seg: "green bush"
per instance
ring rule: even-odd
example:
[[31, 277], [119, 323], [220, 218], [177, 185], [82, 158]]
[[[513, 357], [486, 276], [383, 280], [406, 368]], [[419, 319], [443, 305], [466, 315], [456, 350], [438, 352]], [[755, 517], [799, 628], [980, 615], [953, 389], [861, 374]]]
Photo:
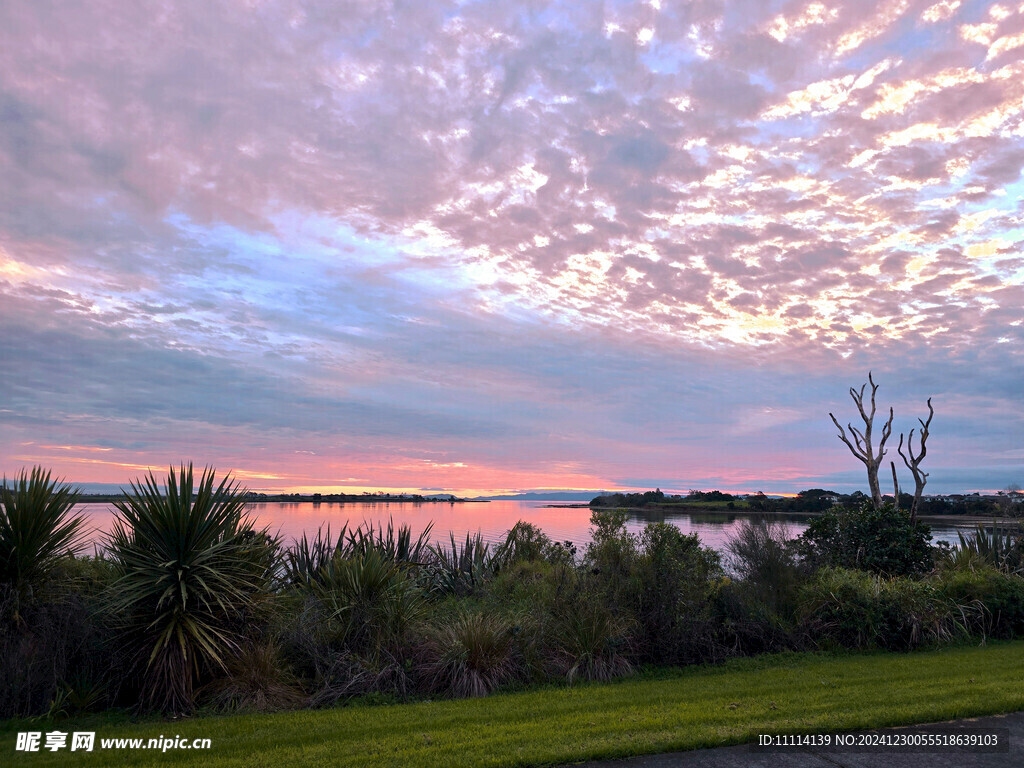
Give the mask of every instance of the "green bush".
[[630, 610], [635, 606], [637, 592], [636, 575], [639, 542], [637, 537], [625, 529], [629, 515], [624, 510], [593, 510], [591, 516], [591, 540], [585, 551], [582, 562], [582, 568], [587, 577], [587, 586], [601, 597], [615, 611]]
[[747, 592], [751, 603], [758, 605], [782, 618], [789, 618], [795, 608], [796, 594], [800, 583], [798, 566], [788, 529], [783, 524], [761, 518], [756, 520], [743, 520], [726, 545], [727, 561], [732, 571], [742, 580], [743, 591]]
[[889, 578], [851, 569], [825, 567], [801, 590], [799, 611], [802, 626], [810, 642], [819, 645], [837, 645], [854, 649], [880, 648], [894, 650], [909, 650], [925, 644], [938, 644], [969, 636], [982, 614], [982, 607], [973, 601], [957, 602], [928, 582], [902, 577]]
[[950, 600], [960, 605], [977, 604], [985, 606], [983, 618], [977, 624], [974, 631], [1004, 638], [1024, 636], [1024, 578], [1004, 573], [989, 566], [972, 570], [953, 570], [939, 571], [933, 580], [935, 587]]
[[722, 575], [718, 552], [701, 546], [697, 535], [685, 535], [676, 527], [668, 523], [651, 523], [646, 526], [640, 538], [640, 553], [636, 560], [635, 576], [638, 592], [634, 610], [640, 631], [640, 650], [642, 659], [655, 663], [688, 663], [709, 660], [708, 655], [715, 653], [713, 640], [715, 632], [711, 598], [715, 583]]
[[415, 582], [408, 569], [402, 562], [386, 558], [376, 549], [371, 548], [350, 558], [335, 557], [322, 569], [321, 580], [313, 585], [311, 592], [327, 609], [326, 620], [332, 628], [334, 643], [358, 653], [371, 655], [378, 652], [398, 652], [409, 629], [424, 616], [425, 596]]
[[921, 575], [932, 568], [932, 556], [930, 527], [918, 521], [912, 523], [907, 512], [895, 509], [891, 503], [887, 503], [880, 509], [875, 509], [870, 501], [866, 501], [853, 510], [835, 507], [811, 521], [808, 527], [797, 540], [796, 548], [805, 565], [811, 569], [828, 566], [859, 569], [890, 576]]
[[582, 595], [562, 605], [554, 621], [549, 664], [554, 672], [570, 682], [593, 680], [606, 681], [632, 672], [634, 667], [629, 658], [632, 654], [631, 645], [631, 620], [614, 613], [602, 604]]
[[1008, 574], [1024, 575], [1024, 523], [1018, 519], [1009, 524], [994, 519], [990, 526], [979, 525], [970, 533], [957, 532], [959, 542], [958, 546], [942, 553], [943, 565], [956, 569], [994, 568]]

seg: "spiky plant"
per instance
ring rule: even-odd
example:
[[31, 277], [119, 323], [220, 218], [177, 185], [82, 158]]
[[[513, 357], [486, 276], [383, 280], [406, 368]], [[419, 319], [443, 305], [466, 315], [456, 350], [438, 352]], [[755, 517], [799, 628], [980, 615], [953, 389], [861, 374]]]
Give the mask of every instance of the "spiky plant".
[[71, 513], [79, 498], [78, 492], [59, 480], [51, 480], [51, 473], [36, 465], [30, 472], [22, 471], [9, 487], [5, 478], [0, 487], [0, 578], [0, 586], [11, 594], [15, 620], [19, 615], [18, 608], [46, 578], [65, 555], [72, 554], [81, 546], [83, 533], [83, 519]]
[[988, 565], [1009, 574], [1024, 574], [1024, 529], [1019, 522], [1014, 526], [994, 520], [990, 527], [978, 524], [973, 532], [965, 535], [958, 530], [959, 547], [955, 549], [950, 559], [952, 565], [971, 570], [977, 565]]
[[311, 586], [311, 592], [327, 608], [329, 620], [333, 623], [337, 642], [357, 652], [373, 654], [397, 649], [409, 627], [419, 619], [425, 609], [425, 597], [409, 575], [407, 566], [387, 558], [375, 547], [347, 558], [337, 555], [318, 571], [318, 578]]
[[343, 558], [347, 558], [364, 555], [373, 549], [385, 560], [408, 565], [422, 565], [430, 554], [429, 539], [433, 524], [429, 522], [415, 541], [412, 540], [411, 527], [407, 524], [402, 524], [396, 528], [393, 519], [389, 518], [387, 525], [380, 523], [376, 528], [372, 522], [359, 526], [346, 533], [342, 532], [337, 549]]
[[191, 463], [177, 474], [171, 467], [164, 490], [153, 475], [131, 484], [132, 491], [114, 505], [118, 512], [107, 547], [119, 577], [109, 590], [111, 612], [122, 619], [124, 636], [142, 679], [142, 704], [168, 711], [188, 712], [193, 705], [195, 683], [203, 674], [216, 669], [225, 670], [227, 657], [240, 648], [245, 624], [267, 591], [274, 567], [274, 543], [245, 516], [245, 492], [227, 476], [216, 487], [214, 470], [207, 467], [195, 488]]
[[326, 568], [335, 556], [344, 549], [347, 527], [346, 522], [336, 540], [332, 539], [330, 526], [319, 528], [314, 536], [308, 537], [306, 533], [284, 552], [284, 571], [286, 583], [292, 586], [310, 588], [315, 584], [322, 582]]
[[479, 532], [475, 534], [467, 533], [465, 541], [461, 546], [450, 532], [450, 548], [438, 545], [431, 545], [430, 550], [433, 556], [430, 571], [431, 588], [442, 593], [468, 594], [472, 592], [496, 571], [498, 560]]

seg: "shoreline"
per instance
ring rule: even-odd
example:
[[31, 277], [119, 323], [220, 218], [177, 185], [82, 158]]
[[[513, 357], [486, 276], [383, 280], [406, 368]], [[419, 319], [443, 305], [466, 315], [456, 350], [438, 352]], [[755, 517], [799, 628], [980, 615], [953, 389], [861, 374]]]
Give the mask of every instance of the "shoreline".
[[[668, 515], [674, 514], [683, 515], [693, 514], [731, 516], [768, 516], [794, 518], [809, 518], [821, 516], [823, 512], [810, 512], [760, 511], [748, 509], [725, 509], [720, 506], [704, 507], [696, 505], [684, 507], [680, 505], [668, 506], [652, 505], [645, 507], [592, 507], [588, 504], [546, 504], [544, 508], [586, 508], [608, 510], [623, 510], [631, 513], [644, 514], [658, 512]], [[925, 523], [974, 525], [983, 524], [991, 524], [993, 520], [1001, 522], [1015, 520], [1010, 516], [992, 516], [969, 514], [960, 515], [951, 514], [947, 515], [919, 515], [918, 520]]]

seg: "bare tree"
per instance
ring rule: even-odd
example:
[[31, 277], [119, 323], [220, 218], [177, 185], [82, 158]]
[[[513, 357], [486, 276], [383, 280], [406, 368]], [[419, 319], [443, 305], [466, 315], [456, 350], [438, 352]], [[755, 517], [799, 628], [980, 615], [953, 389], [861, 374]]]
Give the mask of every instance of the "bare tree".
[[928, 421], [918, 420], [921, 425], [920, 442], [920, 450], [917, 456], [914, 455], [911, 443], [915, 429], [911, 430], [907, 439], [907, 446], [909, 457], [902, 452], [904, 436], [901, 432], [898, 451], [904, 462], [911, 471], [915, 481], [915, 492], [910, 513], [911, 522], [915, 522], [920, 500], [929, 473], [922, 472], [919, 465], [926, 455], [926, 445], [930, 424], [934, 414], [930, 397], [927, 401], [929, 412]]
[[876, 413], [875, 394], [878, 388], [869, 372], [869, 381], [871, 388], [870, 413], [866, 412], [864, 405], [865, 384], [858, 391], [851, 387], [849, 392], [856, 405], [865, 425], [862, 432], [848, 423], [848, 428], [855, 442], [851, 443], [842, 427], [831, 412], [829, 415], [839, 431], [838, 437], [846, 444], [856, 458], [866, 465], [872, 502], [876, 509], [880, 509], [882, 505], [882, 497], [878, 477], [879, 466], [885, 454], [884, 445], [891, 433], [893, 411], [891, 407], [888, 419], [883, 427], [876, 454], [872, 445], [873, 421]]

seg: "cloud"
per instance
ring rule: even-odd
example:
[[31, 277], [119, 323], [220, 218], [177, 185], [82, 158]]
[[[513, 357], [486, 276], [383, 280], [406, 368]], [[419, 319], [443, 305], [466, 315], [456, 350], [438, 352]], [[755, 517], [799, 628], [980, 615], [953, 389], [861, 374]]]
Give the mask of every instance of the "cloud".
[[[0, 11], [0, 315], [3, 326], [1, 428], [26, 442], [85, 446], [118, 440], [114, 427], [132, 432], [118, 460], [130, 465], [152, 448], [145, 424], [180, 424], [250, 439], [273, 432], [282, 450], [358, 458], [360, 478], [382, 458], [438, 447], [446, 473], [474, 454], [485, 478], [505, 461], [530, 472], [579, 460], [595, 478], [652, 476], [620, 463], [672, 464], [709, 461], [689, 434], [710, 431], [723, 414], [789, 413], [803, 401], [818, 408], [870, 366], [926, 379], [934, 390], [967, 396], [988, 389], [1009, 412], [1020, 367], [1021, 199], [1024, 14], [1017, 7], [923, 2], [788, 3], [777, 9], [752, 1], [604, 6], [600, 15], [573, 3], [360, 4], [196, 2], [181, 1], [150, 8], [4, 6]], [[816, 426], [749, 417], [746, 429], [715, 436], [711, 459], [727, 463], [747, 438], [758, 446], [735, 476], [770, 471], [772, 442], [786, 426], [786, 451], [800, 453]], [[637, 459], [617, 458], [616, 442], [640, 429], [625, 451]], [[989, 414], [978, 429], [1005, 423]]]

